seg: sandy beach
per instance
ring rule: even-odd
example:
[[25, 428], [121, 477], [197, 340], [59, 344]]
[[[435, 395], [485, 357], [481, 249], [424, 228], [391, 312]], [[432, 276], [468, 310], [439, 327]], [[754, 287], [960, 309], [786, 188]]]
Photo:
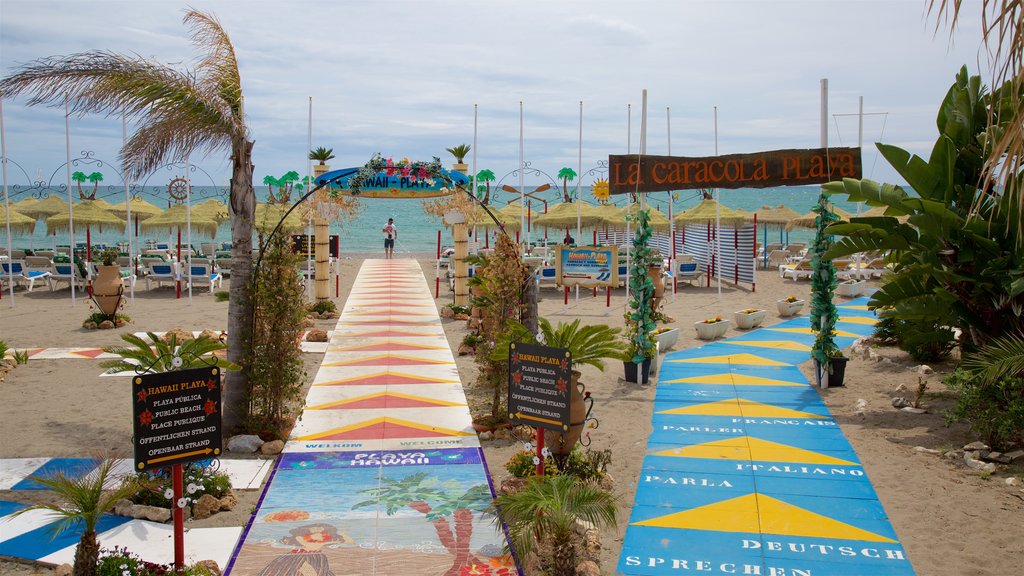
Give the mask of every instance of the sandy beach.
[[[952, 402], [939, 380], [954, 364], [933, 365], [924, 402], [928, 414], [916, 415], [893, 410], [890, 401], [898, 385], [905, 385], [911, 398], [919, 383], [914, 361], [896, 349], [876, 349], [877, 354], [893, 359], [891, 364], [854, 357], [847, 368], [846, 387], [822, 391], [822, 396], [860, 457], [918, 575], [1008, 575], [1024, 556], [1024, 491], [1004, 484], [1004, 477], [1022, 470], [1001, 470], [989, 478], [936, 455], [914, 450], [919, 446], [944, 452], [975, 440], [964, 425], [945, 426], [943, 412]], [[9, 373], [0, 386], [0, 414], [5, 440], [0, 446], [0, 458], [46, 456], [84, 457], [101, 450], [130, 455], [131, 417], [125, 378], [100, 377], [99, 360], [33, 360]], [[193, 295], [192, 304], [174, 298], [174, 289], [140, 290], [125, 311], [133, 318], [126, 328], [104, 331], [84, 330], [80, 325], [91, 310], [83, 297], [72, 307], [67, 289], [52, 293], [43, 288], [30, 294], [19, 290], [12, 310], [6, 292], [0, 303], [0, 336], [12, 348], [72, 347], [93, 349], [118, 343], [121, 332], [226, 329], [227, 303], [218, 303], [206, 290]], [[603, 534], [602, 573], [614, 572], [651, 421], [652, 401], [657, 382], [645, 387], [624, 382], [620, 362], [610, 362], [604, 372], [584, 366], [582, 380], [595, 398], [594, 413], [601, 425], [590, 432], [593, 449], [612, 449], [611, 471], [621, 503], [618, 529]], [[775, 300], [791, 295], [806, 298], [810, 283], [781, 279], [772, 271], [758, 273], [757, 290], [724, 282], [721, 288], [680, 284], [675, 298], [668, 294], [664, 310], [681, 332], [675, 350], [699, 345], [692, 323], [719, 315], [729, 318], [734, 310], [757, 307], [769, 310], [766, 325], [776, 322]], [[579, 318], [586, 322], [622, 327], [625, 298], [624, 290], [613, 291], [609, 309], [603, 291], [573, 293], [565, 306], [561, 289], [542, 288], [539, 313], [554, 322]], [[506, 476], [503, 464], [521, 445], [517, 440], [502, 439], [483, 442], [495, 485]], [[472, 408], [482, 413], [491, 393], [475, 387], [475, 365], [470, 355], [456, 358]], [[198, 526], [242, 525], [257, 494], [246, 495], [234, 512], [194, 523]], [[340, 306], [361, 260], [354, 258], [342, 261]], [[445, 319], [444, 327], [451, 346], [456, 350], [466, 331], [465, 322]], [[0, 574], [49, 574], [49, 569], [0, 561]], [[322, 355], [304, 354], [307, 380], [313, 377]], [[434, 282], [434, 260], [419, 261], [430, 284]], [[442, 284], [438, 308], [452, 301], [451, 292]], [[0, 500], [12, 500], [25, 494], [0, 491]], [[335, 321], [317, 321], [317, 328], [332, 329]], [[858, 413], [858, 400], [866, 401], [867, 407]]]

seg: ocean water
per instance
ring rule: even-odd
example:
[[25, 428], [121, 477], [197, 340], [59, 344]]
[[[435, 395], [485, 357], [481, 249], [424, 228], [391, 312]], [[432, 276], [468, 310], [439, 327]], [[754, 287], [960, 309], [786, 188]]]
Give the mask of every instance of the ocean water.
[[[342, 257], [360, 257], [384, 253], [381, 229], [389, 217], [394, 219], [399, 231], [395, 249], [396, 255], [421, 257], [434, 255], [440, 229], [442, 246], [452, 246], [451, 234], [438, 219], [422, 211], [422, 199], [380, 199], [362, 198], [362, 211], [354, 220], [331, 224], [331, 234], [339, 235]], [[720, 190], [719, 195], [723, 206], [752, 212], [764, 205], [784, 205], [802, 214], [808, 212], [818, 200], [819, 186], [803, 186], [760, 189]], [[647, 193], [647, 203], [667, 214], [670, 195], [674, 196], [673, 214], [694, 206], [700, 202], [700, 194], [694, 191]], [[47, 248], [54, 244], [53, 238], [46, 236], [45, 222], [40, 221], [33, 236], [15, 236], [12, 241], [15, 248]], [[125, 234], [108, 231], [92, 231], [93, 243], [114, 243], [125, 240]], [[492, 190], [492, 206], [499, 208], [514, 200], [518, 200], [518, 195]], [[784, 241], [810, 241], [813, 231], [799, 228], [781, 236]], [[101, 190], [99, 196], [114, 204], [123, 202], [124, 194], [115, 190], [105, 193]], [[230, 241], [230, 227], [224, 222], [213, 241], [224, 242]], [[553, 189], [539, 195], [553, 205], [560, 201], [561, 193]], [[856, 205], [835, 197], [835, 205], [856, 214]], [[140, 238], [174, 242], [177, 238], [143, 233]], [[580, 194], [585, 201], [595, 202], [589, 187], [581, 187]], [[768, 228], [768, 242], [780, 241], [778, 228]], [[226, 199], [227, 189], [222, 187], [211, 193], [222, 201]], [[85, 230], [76, 226], [76, 242], [85, 242]], [[257, 196], [262, 202], [267, 196], [267, 187], [256, 187]], [[56, 243], [66, 245], [69, 241], [67, 233], [57, 234]], [[531, 241], [544, 237], [544, 230], [539, 228], [532, 231]], [[622, 205], [628, 202], [628, 196], [613, 197], [614, 203]], [[193, 234], [193, 245], [212, 240]], [[146, 194], [144, 199], [158, 205], [167, 200], [159, 200]], [[560, 239], [564, 232], [551, 230], [549, 236]], [[591, 238], [590, 229], [585, 228], [581, 239]], [[5, 233], [0, 227], [0, 240], [6, 243]], [[763, 241], [763, 233], [759, 226], [758, 241]], [[538, 202], [532, 202], [533, 208], [542, 210]], [[11, 203], [19, 201], [20, 197], [11, 197]], [[195, 198], [196, 203], [207, 198]]]

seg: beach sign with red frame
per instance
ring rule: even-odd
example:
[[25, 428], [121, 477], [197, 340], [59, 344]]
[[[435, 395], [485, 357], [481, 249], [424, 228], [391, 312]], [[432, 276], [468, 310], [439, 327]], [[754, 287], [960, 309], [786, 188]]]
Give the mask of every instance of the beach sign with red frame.
[[222, 449], [221, 422], [222, 418], [220, 368], [213, 366], [176, 371], [137, 375], [132, 378], [132, 403], [133, 407], [135, 468], [138, 472], [220, 456]]

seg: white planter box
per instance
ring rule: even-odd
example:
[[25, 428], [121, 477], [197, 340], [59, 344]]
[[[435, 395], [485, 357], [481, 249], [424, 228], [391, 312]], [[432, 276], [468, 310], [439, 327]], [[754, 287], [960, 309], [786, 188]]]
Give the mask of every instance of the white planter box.
[[756, 310], [755, 312], [749, 313], [745, 313], [741, 311], [734, 312], [734, 321], [738, 329], [752, 329], [758, 327], [764, 320], [766, 316], [766, 310]]
[[698, 339], [705, 340], [713, 340], [723, 336], [729, 329], [729, 320], [722, 320], [722, 321], [711, 323], [701, 322], [697, 322], [694, 324], [697, 334]]
[[799, 313], [806, 301], [800, 300], [792, 302], [785, 300], [779, 300], [777, 303], [778, 311], [779, 315], [785, 317], [792, 316]]
[[674, 328], [667, 331], [655, 335], [659, 347], [661, 351], [666, 351], [672, 348], [678, 340], [679, 336], [679, 328]]
[[853, 298], [865, 293], [867, 288], [866, 281], [862, 280], [851, 280], [839, 283], [836, 290], [836, 293], [841, 296]]

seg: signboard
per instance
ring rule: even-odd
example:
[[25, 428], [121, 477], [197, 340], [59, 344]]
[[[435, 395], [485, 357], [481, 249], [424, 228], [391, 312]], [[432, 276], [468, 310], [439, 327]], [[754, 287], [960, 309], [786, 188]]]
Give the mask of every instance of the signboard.
[[221, 394], [220, 369], [216, 367], [204, 367], [177, 371], [133, 376], [132, 396], [134, 429], [135, 470], [147, 470], [219, 456], [222, 447], [221, 424]]
[[[371, 178], [361, 183], [359, 196], [370, 198], [430, 198], [450, 195], [452, 191], [450, 185], [469, 188], [469, 178], [458, 171], [440, 170], [453, 184], [447, 184], [443, 178], [435, 178], [432, 182], [422, 179], [413, 179], [397, 175], [389, 176], [382, 172]], [[348, 168], [325, 173], [315, 179], [317, 185], [327, 181], [338, 179], [329, 186], [344, 196], [351, 195], [348, 186], [348, 179], [358, 172], [360, 168]]]
[[861, 178], [862, 170], [860, 148], [840, 148], [823, 149], [790, 149], [744, 154], [737, 154], [707, 157], [643, 156], [639, 160], [637, 155], [609, 155], [609, 185], [611, 194], [711, 188], [756, 188], [816, 184], [847, 178]]
[[618, 249], [614, 246], [601, 247], [587, 246], [571, 248], [561, 244], [557, 249], [556, 266], [556, 284], [563, 286], [573, 286], [577, 285], [589, 288], [600, 286], [618, 287], [618, 265], [617, 261]]
[[571, 356], [568, 350], [557, 348], [514, 342], [510, 346], [510, 357], [508, 387], [508, 408], [510, 420], [514, 424], [548, 429], [563, 433], [569, 429], [570, 421]]
[[[292, 235], [292, 252], [303, 257], [311, 256], [315, 255], [310, 251], [315, 251], [315, 241], [314, 236], [301, 234], [299, 235]], [[329, 252], [331, 257], [339, 258], [339, 235], [329, 235]]]

